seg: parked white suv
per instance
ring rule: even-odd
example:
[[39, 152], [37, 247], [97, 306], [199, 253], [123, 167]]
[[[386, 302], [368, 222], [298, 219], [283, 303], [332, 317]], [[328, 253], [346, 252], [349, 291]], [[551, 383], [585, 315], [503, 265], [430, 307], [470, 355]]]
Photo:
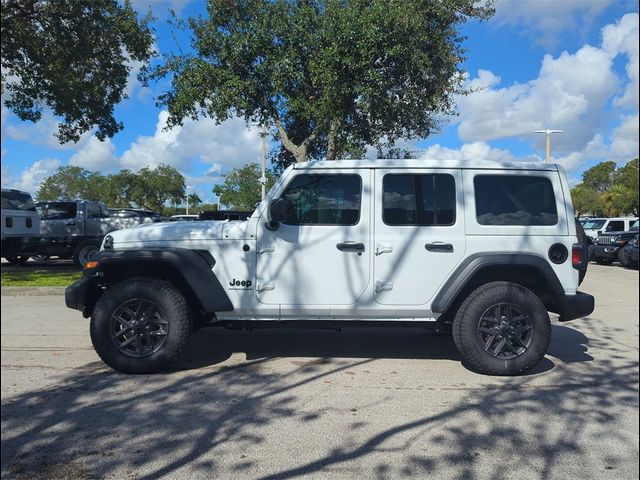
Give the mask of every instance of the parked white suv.
[[591, 218], [587, 220], [582, 224], [585, 232], [592, 240], [596, 240], [600, 233], [616, 231], [628, 231], [633, 224], [639, 218], [635, 217], [614, 217], [612, 218]]
[[431, 325], [441, 329], [452, 323], [453, 338], [465, 364], [475, 371], [491, 374], [518, 374], [534, 367], [546, 352], [552, 334], [548, 311], [557, 312], [562, 322], [591, 314], [595, 299], [577, 290], [589, 256], [586, 242], [578, 243], [568, 183], [561, 167], [551, 164], [516, 164], [379, 160], [361, 161], [311, 162], [289, 166], [248, 220], [161, 223], [140, 226], [107, 234], [100, 254], [86, 267], [84, 277], [66, 290], [66, 305], [91, 317], [91, 337], [97, 352], [108, 365], [122, 372], [151, 372], [166, 368], [183, 350], [194, 327], [208, 321], [228, 326], [259, 325], [263, 322], [299, 322], [314, 325], [325, 323]]

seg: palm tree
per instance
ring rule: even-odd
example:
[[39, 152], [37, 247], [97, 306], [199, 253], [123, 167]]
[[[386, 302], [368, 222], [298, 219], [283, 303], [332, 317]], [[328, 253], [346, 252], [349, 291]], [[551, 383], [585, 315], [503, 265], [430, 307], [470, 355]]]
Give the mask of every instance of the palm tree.
[[194, 193], [188, 195], [188, 198], [189, 206], [194, 208], [198, 206], [202, 201], [198, 194], [194, 192]]

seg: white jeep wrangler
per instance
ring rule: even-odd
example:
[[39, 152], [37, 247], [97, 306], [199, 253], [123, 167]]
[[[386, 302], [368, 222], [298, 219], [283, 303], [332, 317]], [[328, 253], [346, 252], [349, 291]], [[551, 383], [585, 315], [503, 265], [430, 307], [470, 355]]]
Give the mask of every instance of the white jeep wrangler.
[[100, 253], [86, 267], [83, 278], [66, 289], [66, 304], [91, 318], [91, 337], [96, 351], [109, 366], [123, 372], [140, 373], [164, 370], [184, 349], [193, 330], [207, 322], [234, 327], [274, 322], [314, 325], [338, 324], [381, 325], [395, 324], [449, 328], [466, 366], [475, 371], [490, 374], [518, 374], [534, 367], [545, 354], [552, 334], [548, 311], [558, 313], [561, 322], [589, 315], [594, 309], [594, 297], [576, 291], [587, 267], [588, 247], [583, 232], [577, 232], [566, 176], [561, 167], [551, 164], [519, 164], [380, 160], [312, 162], [290, 166], [248, 220], [156, 223], [113, 232], [105, 237]]

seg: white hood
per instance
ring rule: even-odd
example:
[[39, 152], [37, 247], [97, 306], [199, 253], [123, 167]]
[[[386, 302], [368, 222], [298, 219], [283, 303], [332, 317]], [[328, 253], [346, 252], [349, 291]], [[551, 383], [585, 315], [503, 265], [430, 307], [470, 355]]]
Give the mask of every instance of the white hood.
[[143, 224], [130, 228], [109, 232], [117, 249], [117, 244], [157, 242], [168, 242], [172, 243], [192, 240], [217, 240], [235, 238], [246, 238], [247, 221], [202, 221], [192, 222], [181, 221], [174, 222]]

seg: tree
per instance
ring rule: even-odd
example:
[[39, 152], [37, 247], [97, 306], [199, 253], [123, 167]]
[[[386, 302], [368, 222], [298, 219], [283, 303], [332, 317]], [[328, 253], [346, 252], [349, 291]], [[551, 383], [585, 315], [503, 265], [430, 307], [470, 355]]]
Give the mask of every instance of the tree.
[[622, 190], [621, 194], [623, 198], [623, 211], [637, 216], [639, 212], [639, 159], [635, 158], [617, 170], [615, 185], [619, 185]]
[[602, 162], [584, 172], [582, 177], [583, 179], [583, 185], [600, 193], [604, 193], [612, 187], [616, 177], [616, 163], [613, 161], [605, 161], [607, 162]]
[[136, 62], [146, 62], [152, 54], [152, 34], [148, 24], [151, 18], [138, 19], [128, 0], [123, 3], [115, 0], [2, 0], [1, 37], [2, 94], [6, 96], [5, 105], [22, 120], [36, 122], [41, 118], [43, 106], [49, 106], [57, 116], [63, 118], [56, 134], [61, 143], [78, 140], [81, 134], [97, 126], [96, 136], [102, 140], [112, 136], [124, 127], [113, 116], [114, 106], [126, 97], [125, 90], [130, 72]]
[[587, 213], [596, 213], [600, 210], [599, 200], [600, 202], [599, 194], [596, 190], [587, 187], [583, 184], [578, 184], [571, 190], [571, 194], [574, 210], [574, 214], [579, 217]]
[[97, 172], [93, 172], [74, 166], [62, 166], [52, 175], [43, 181], [36, 195], [39, 200], [54, 200], [60, 198], [72, 199], [79, 198], [105, 202], [109, 207], [128, 208], [135, 206], [160, 212], [167, 202], [179, 203], [184, 197], [185, 188], [184, 177], [174, 168], [163, 164], [154, 169], [146, 167], [136, 173], [125, 169], [113, 174], [104, 176]]
[[189, 206], [190, 206], [197, 209], [198, 205], [202, 203], [202, 201], [198, 195], [198, 194], [194, 192], [186, 197], [188, 198]]
[[64, 166], [57, 169], [55, 173], [44, 180], [41, 184], [36, 194], [36, 199], [41, 200], [71, 199], [80, 198], [90, 200], [100, 200], [104, 196], [105, 186], [105, 179], [98, 173], [89, 171], [80, 167], [74, 166]]
[[[217, 185], [213, 188], [213, 192], [219, 199], [222, 204], [227, 205], [234, 209], [239, 210], [252, 211], [257, 203], [261, 201], [261, 185], [259, 180], [261, 176], [261, 167], [256, 163], [252, 163], [242, 167], [231, 171], [225, 175], [225, 183], [221, 185]], [[267, 171], [266, 173], [267, 181], [266, 186], [267, 190], [274, 184], [276, 179], [273, 172]]]
[[221, 122], [234, 115], [275, 127], [281, 143], [297, 162], [306, 160], [311, 152], [322, 153], [330, 160], [342, 155], [354, 146], [376, 145], [383, 140], [392, 144], [397, 138], [424, 138], [439, 127], [439, 119], [454, 113], [453, 94], [462, 93], [463, 72], [461, 64], [465, 58], [464, 39], [456, 29], [469, 18], [487, 19], [494, 13], [491, 0], [478, 3], [474, 0], [444, 0], [440, 1], [336, 0], [299, 1], [283, 0], [208, 0], [208, 18], [189, 18], [188, 24], [192, 31], [195, 54], [178, 54], [167, 57], [164, 63], [148, 73], [147, 80], [156, 80], [171, 74], [171, 88], [157, 99], [170, 111], [168, 126], [180, 125], [186, 117], [210, 116]]

